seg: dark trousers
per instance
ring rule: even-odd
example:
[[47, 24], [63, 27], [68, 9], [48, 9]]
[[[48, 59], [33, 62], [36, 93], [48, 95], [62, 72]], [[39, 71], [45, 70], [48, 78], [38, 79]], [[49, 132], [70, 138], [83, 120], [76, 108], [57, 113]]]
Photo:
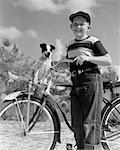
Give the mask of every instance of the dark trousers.
[[[86, 144], [95, 145], [100, 143], [100, 138], [101, 130], [100, 132], [101, 116], [101, 111], [102, 93], [102, 80], [100, 75], [98, 74], [86, 74], [84, 75], [86, 76], [82, 75], [82, 78], [84, 78], [84, 82], [81, 81], [81, 85], [80, 83], [78, 87], [73, 87], [70, 94], [71, 96], [71, 109], [72, 125], [74, 132], [76, 143], [78, 148], [84, 150], [84, 146], [86, 142]], [[77, 77], [80, 78], [80, 76]], [[77, 80], [79, 81], [78, 78]]]

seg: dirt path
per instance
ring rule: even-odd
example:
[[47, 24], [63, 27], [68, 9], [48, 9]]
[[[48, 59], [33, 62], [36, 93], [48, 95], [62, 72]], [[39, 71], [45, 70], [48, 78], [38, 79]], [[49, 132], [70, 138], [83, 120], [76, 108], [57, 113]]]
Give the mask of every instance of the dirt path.
[[61, 132], [62, 130], [61, 135], [61, 143], [57, 143], [57, 146], [56, 144], [55, 150], [66, 150], [66, 144], [69, 143], [73, 145], [73, 150], [75, 150], [74, 146], [75, 144], [74, 136], [72, 131], [70, 131], [70, 130], [64, 122], [62, 122], [61, 125]]
[[[25, 137], [25, 141], [23, 144], [23, 141], [21, 146], [20, 140], [24, 141], [23, 140], [23, 137], [21, 140], [19, 137], [17, 138], [13, 135], [11, 139], [11, 135], [8, 135], [7, 126], [6, 127], [4, 130], [1, 124], [0, 129], [0, 150], [46, 150], [45, 145], [46, 147], [46, 141], [44, 144], [42, 148], [40, 148], [40, 140], [41, 142], [40, 138], [42, 137], [36, 137], [36, 139], [34, 141], [30, 138], [26, 140], [26, 139]], [[67, 143], [71, 143], [74, 147], [75, 143], [74, 136], [72, 131], [70, 131], [66, 124], [63, 121], [61, 124], [62, 129], [61, 127], [61, 143], [57, 143], [57, 146], [56, 144], [55, 150], [66, 150], [66, 145]], [[114, 144], [114, 150], [120, 150], [120, 144]], [[104, 150], [100, 148], [96, 148], [98, 149], [94, 149], [97, 150]], [[2, 131], [5, 130], [4, 135], [3, 135], [1, 131]], [[77, 149], [73, 147], [73, 150], [75, 150]], [[9, 134], [13, 134], [13, 132], [12, 132]], [[8, 142], [5, 142], [6, 141]]]
[[[62, 123], [61, 124], [62, 129], [61, 136], [61, 140], [62, 138], [61, 142], [63, 143], [59, 144], [58, 142], [55, 148], [55, 150], [66, 150], [66, 145], [67, 143], [71, 143], [73, 146], [73, 150], [76, 150], [75, 146], [74, 148], [75, 142], [73, 133], [69, 130], [69, 129], [64, 122]], [[116, 142], [118, 143], [111, 143], [113, 142], [109, 143], [112, 144], [114, 148], [114, 150], [120, 150], [120, 142], [119, 144], [120, 141]], [[102, 150], [104, 149], [100, 146], [101, 147], [95, 147], [94, 150]]]

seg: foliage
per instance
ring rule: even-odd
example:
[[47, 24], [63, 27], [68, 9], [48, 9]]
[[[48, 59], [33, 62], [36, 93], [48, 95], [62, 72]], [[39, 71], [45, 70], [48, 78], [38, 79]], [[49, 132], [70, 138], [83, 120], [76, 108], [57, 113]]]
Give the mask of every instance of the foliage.
[[19, 48], [16, 44], [12, 44], [12, 42], [8, 39], [4, 39], [3, 43], [4, 44], [0, 46], [0, 85], [1, 83], [0, 90], [0, 94], [4, 93], [8, 93], [14, 91], [19, 88], [24, 88], [24, 84], [14, 81], [16, 82], [9, 84], [8, 83], [9, 80], [8, 71], [19, 73], [17, 74], [25, 75], [29, 74], [30, 67], [33, 62], [30, 59], [30, 61], [26, 58], [25, 58], [23, 53], [20, 53]]
[[116, 71], [114, 67], [110, 66], [108, 66], [106, 71], [102, 73], [103, 82], [116, 82], [118, 80], [118, 76]]

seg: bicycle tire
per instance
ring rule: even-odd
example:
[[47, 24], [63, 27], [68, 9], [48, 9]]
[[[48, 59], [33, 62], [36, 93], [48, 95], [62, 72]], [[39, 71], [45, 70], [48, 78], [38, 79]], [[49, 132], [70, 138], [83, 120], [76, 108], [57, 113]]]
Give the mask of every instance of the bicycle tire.
[[[28, 99], [27, 101], [27, 96], [20, 96], [17, 100], [17, 102], [15, 101], [10, 103], [6, 106], [0, 111], [0, 134], [1, 138], [0, 139], [2, 139], [0, 144], [1, 148], [3, 144], [3, 146], [2, 150], [6, 149], [5, 148], [5, 147], [10, 150], [22, 150], [20, 149], [29, 150], [34, 150], [32, 149], [41, 150], [53, 150], [55, 147], [57, 141], [56, 130], [56, 121], [57, 121], [48, 105], [47, 105], [43, 108], [39, 118], [37, 122], [27, 135], [26, 135], [23, 133], [25, 132], [18, 127], [22, 125], [20, 123], [22, 122], [20, 118], [18, 122], [18, 119], [20, 115], [20, 114], [17, 116], [18, 109], [16, 109], [17, 103], [19, 104], [21, 112], [22, 113], [25, 124], [26, 126], [26, 111], [27, 105]], [[34, 112], [37, 107], [41, 107], [41, 101], [31, 96], [30, 107], [30, 116], [31, 118]], [[17, 110], [16, 112], [14, 111]]]
[[118, 98], [116, 98], [113, 102], [112, 100], [112, 105], [107, 105], [104, 109], [102, 113], [102, 120], [101, 124], [102, 128], [102, 135], [101, 139], [103, 148], [106, 150], [116, 150], [120, 149], [120, 97]]

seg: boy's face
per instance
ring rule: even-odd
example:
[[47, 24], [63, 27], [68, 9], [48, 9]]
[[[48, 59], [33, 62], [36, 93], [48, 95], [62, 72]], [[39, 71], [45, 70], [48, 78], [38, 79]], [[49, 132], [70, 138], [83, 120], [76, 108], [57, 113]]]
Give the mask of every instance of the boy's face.
[[73, 23], [71, 24], [71, 28], [73, 32], [74, 33], [76, 38], [81, 38], [85, 36], [87, 31], [89, 31], [90, 27], [89, 23], [88, 23], [84, 17], [80, 16], [76, 16], [73, 20]]

